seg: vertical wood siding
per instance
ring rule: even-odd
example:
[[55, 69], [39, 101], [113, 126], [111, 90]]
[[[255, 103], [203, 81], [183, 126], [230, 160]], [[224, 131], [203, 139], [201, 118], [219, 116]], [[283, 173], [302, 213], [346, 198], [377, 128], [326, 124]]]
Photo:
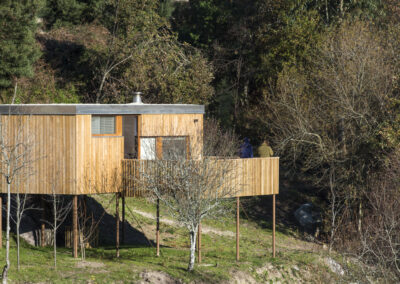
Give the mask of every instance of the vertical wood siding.
[[91, 133], [91, 115], [76, 115], [77, 131], [76, 139], [77, 149], [77, 164], [76, 168], [77, 182], [77, 194], [113, 193], [121, 191], [121, 177], [122, 173], [121, 162], [124, 157], [124, 140], [122, 136], [93, 136]]
[[[18, 130], [22, 128], [25, 139], [30, 136], [34, 144], [31, 157], [35, 162], [31, 164], [30, 177], [19, 181], [18, 188], [15, 183], [11, 192], [38, 194], [51, 194], [53, 185], [58, 194], [83, 194], [121, 192], [122, 170], [122, 161], [124, 157], [124, 138], [120, 136], [92, 136], [91, 131], [91, 115], [2, 115], [1, 119], [4, 131], [8, 134], [4, 136], [15, 140]], [[160, 115], [139, 115], [138, 120], [138, 136], [188, 136], [190, 141], [189, 145], [192, 156], [200, 155], [203, 126], [203, 116], [199, 114], [164, 114]], [[1, 177], [1, 192], [6, 193], [6, 185], [4, 177]]]
[[[253, 196], [279, 194], [279, 157], [273, 157], [271, 158], [260, 158], [216, 160], [215, 167], [223, 167], [227, 172], [224, 188], [231, 188], [230, 192], [235, 193], [230, 197], [239, 196]], [[139, 160], [123, 160], [122, 164], [124, 175], [124, 180], [123, 184], [124, 190], [126, 196], [142, 196], [146, 194], [146, 188], [143, 187], [144, 182], [140, 180], [140, 176], [144, 174], [148, 175], [157, 168], [154, 166], [159, 162]], [[223, 163], [229, 163], [226, 165]]]
[[[76, 147], [75, 116], [63, 115], [64, 116], [42, 115], [3, 115], [1, 118], [3, 137], [7, 140], [6, 144], [23, 143], [31, 146], [29, 160], [31, 161], [22, 173], [16, 177], [11, 189], [13, 193], [51, 194], [54, 187], [58, 194], [71, 194], [75, 192], [75, 185], [76, 173], [75, 169], [76, 155]], [[5, 178], [1, 176], [1, 193], [7, 192]]]
[[189, 146], [192, 157], [199, 156], [202, 148], [203, 126], [203, 114], [146, 114], [140, 116], [140, 136], [144, 137], [148, 136], [152, 137], [161, 136], [189, 136], [190, 141]]

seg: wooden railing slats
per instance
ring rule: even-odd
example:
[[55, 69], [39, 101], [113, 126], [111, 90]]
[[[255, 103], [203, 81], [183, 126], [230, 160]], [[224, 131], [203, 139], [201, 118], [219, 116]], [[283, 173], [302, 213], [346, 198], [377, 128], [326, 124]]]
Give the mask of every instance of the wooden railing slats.
[[[270, 195], [279, 193], [279, 157], [272, 157], [270, 158], [229, 159], [224, 160], [224, 159], [217, 160], [217, 165], [220, 163], [231, 163], [233, 172], [229, 175], [236, 178], [234, 179], [228, 177], [226, 181], [228, 185], [235, 188], [234, 192], [237, 192], [236, 196], [247, 196]], [[140, 174], [143, 173], [149, 174], [155, 169], [151, 166], [158, 162], [146, 160], [138, 160], [126, 159], [122, 161], [123, 177], [123, 192], [125, 196], [132, 197], [145, 196], [146, 190], [140, 181]], [[175, 170], [172, 164], [171, 165], [171, 170]]]

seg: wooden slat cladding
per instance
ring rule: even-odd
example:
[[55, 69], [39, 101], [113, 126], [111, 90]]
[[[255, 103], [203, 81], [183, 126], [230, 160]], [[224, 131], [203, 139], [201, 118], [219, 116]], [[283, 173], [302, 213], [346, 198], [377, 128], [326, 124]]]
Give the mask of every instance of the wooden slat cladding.
[[[94, 137], [91, 133], [91, 115], [30, 115], [14, 115], [8, 116], [4, 115], [0, 117], [3, 127], [3, 132], [7, 132], [6, 139], [13, 141], [31, 141], [27, 144], [33, 145], [29, 159], [34, 161], [30, 165], [28, 172], [16, 179], [11, 188], [11, 193], [52, 194], [53, 187], [57, 194], [86, 194], [119, 192], [121, 188], [121, 160], [123, 159], [124, 147], [123, 137], [111, 136]], [[1, 177], [1, 192], [5, 193], [7, 191], [4, 177]]]
[[124, 157], [124, 138], [115, 136], [93, 136], [91, 133], [91, 115], [77, 115], [77, 161], [76, 172], [77, 178], [77, 194], [113, 193], [121, 191], [121, 182], [122, 174], [121, 161]]
[[140, 123], [139, 132], [139, 136], [144, 137], [173, 136], [186, 136], [190, 137], [190, 152], [193, 157], [199, 156], [202, 148], [203, 126], [203, 114], [146, 114], [140, 116], [139, 125]]
[[[230, 192], [234, 192], [233, 196], [249, 196], [279, 194], [279, 157], [272, 158], [231, 159], [223, 160], [215, 160], [215, 166], [224, 168], [227, 172], [226, 179], [224, 187], [231, 188]], [[139, 181], [142, 173], [151, 174], [155, 169], [154, 164], [160, 162], [135, 160], [123, 160], [122, 164], [124, 177], [123, 182], [123, 186], [126, 196], [145, 196], [146, 190], [142, 182]]]
[[[75, 116], [69, 115], [56, 116], [52, 115], [2, 115], [1, 120], [4, 137], [8, 140], [8, 144], [12, 144], [17, 142], [24, 143], [31, 146], [29, 158], [31, 162], [25, 167], [26, 171], [21, 173], [13, 183], [11, 189], [11, 193], [51, 194], [53, 188], [60, 194], [73, 194], [75, 191], [75, 181], [76, 177], [75, 164], [76, 145]], [[1, 179], [1, 193], [7, 192], [4, 176]]]

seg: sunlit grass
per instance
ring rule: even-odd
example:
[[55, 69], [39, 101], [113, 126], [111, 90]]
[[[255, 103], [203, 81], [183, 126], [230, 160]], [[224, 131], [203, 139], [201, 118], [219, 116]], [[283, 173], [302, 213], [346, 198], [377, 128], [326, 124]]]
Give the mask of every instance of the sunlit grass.
[[[14, 240], [11, 247], [11, 260], [10, 279], [16, 282], [42, 282], [75, 283], [92, 281], [92, 283], [129, 282], [134, 282], [140, 279], [140, 273], [146, 270], [164, 271], [176, 279], [180, 279], [185, 282], [197, 281], [216, 282], [230, 279], [233, 270], [241, 270], [253, 275], [255, 279], [263, 280], [253, 271], [269, 263], [283, 267], [292, 265], [303, 266], [316, 271], [322, 267], [318, 261], [319, 255], [311, 253], [305, 249], [290, 248], [294, 244], [298, 247], [302, 246], [303, 242], [277, 232], [277, 258], [273, 259], [271, 253], [272, 245], [271, 230], [260, 226], [243, 218], [241, 222], [240, 235], [240, 261], [236, 263], [236, 242], [234, 236], [222, 236], [210, 233], [202, 235], [202, 252], [203, 264], [195, 266], [195, 271], [190, 273], [186, 271], [189, 254], [189, 239], [185, 228], [161, 224], [161, 257], [156, 257], [155, 248], [150, 245], [146, 246], [122, 246], [119, 259], [115, 258], [115, 247], [103, 247], [87, 249], [86, 253], [88, 266], [79, 265], [80, 259], [73, 259], [71, 249], [59, 248], [57, 271], [53, 267], [52, 247], [43, 248], [30, 246], [24, 243], [21, 252], [21, 271], [16, 271], [16, 250]], [[227, 230], [235, 232], [235, 216], [233, 212], [218, 220], [205, 220], [202, 224], [219, 230]], [[156, 229], [154, 220], [146, 218], [139, 214], [134, 213], [134, 216], [127, 214], [127, 219], [135, 229], [138, 223], [152, 229]], [[152, 204], [139, 199], [127, 199], [128, 206], [146, 212], [155, 213], [155, 208]], [[98, 200], [104, 205], [110, 196], [101, 196]], [[4, 262], [5, 251], [3, 247], [0, 257], [0, 262]], [[146, 236], [154, 242], [155, 235], [151, 233]], [[100, 266], [91, 267], [90, 262], [101, 263]], [[115, 207], [110, 206], [108, 211], [111, 215]]]

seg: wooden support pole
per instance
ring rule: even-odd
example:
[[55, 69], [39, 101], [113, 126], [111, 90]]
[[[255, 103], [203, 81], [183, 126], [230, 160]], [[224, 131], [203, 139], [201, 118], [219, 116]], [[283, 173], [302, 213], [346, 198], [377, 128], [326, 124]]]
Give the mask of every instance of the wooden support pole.
[[156, 253], [157, 257], [159, 256], [160, 252], [160, 241], [159, 239], [160, 235], [159, 231], [160, 227], [160, 221], [159, 204], [159, 200], [157, 197], [157, 206], [156, 225]]
[[201, 221], [198, 226], [198, 263], [201, 263], [202, 262], [201, 247]]
[[75, 195], [73, 197], [73, 257], [76, 258], [78, 257], [78, 197], [79, 196]]
[[2, 204], [2, 198], [0, 195], [0, 248], [2, 248], [2, 207], [3, 209]]
[[273, 225], [272, 242], [273, 258], [275, 258], [276, 251], [275, 246], [275, 230], [276, 222], [275, 224], [276, 216], [276, 209], [275, 211], [276, 205], [276, 196], [277, 195], [273, 194], [273, 222], [272, 227]]
[[125, 242], [125, 196], [126, 195], [122, 194], [122, 231], [121, 242], [124, 246]]
[[237, 208], [236, 221], [236, 259], [238, 262], [240, 258], [239, 253], [239, 230], [240, 222], [239, 211], [240, 201], [239, 197], [236, 197]]
[[120, 254], [119, 248], [120, 244], [120, 229], [119, 225], [120, 221], [119, 216], [119, 193], [116, 193], [116, 257], [119, 258]]
[[42, 248], [43, 247], [45, 246], [45, 220], [46, 216], [45, 207], [44, 197], [43, 196], [39, 197], [41, 198], [42, 218], [41, 223], [41, 240], [40, 244]]

